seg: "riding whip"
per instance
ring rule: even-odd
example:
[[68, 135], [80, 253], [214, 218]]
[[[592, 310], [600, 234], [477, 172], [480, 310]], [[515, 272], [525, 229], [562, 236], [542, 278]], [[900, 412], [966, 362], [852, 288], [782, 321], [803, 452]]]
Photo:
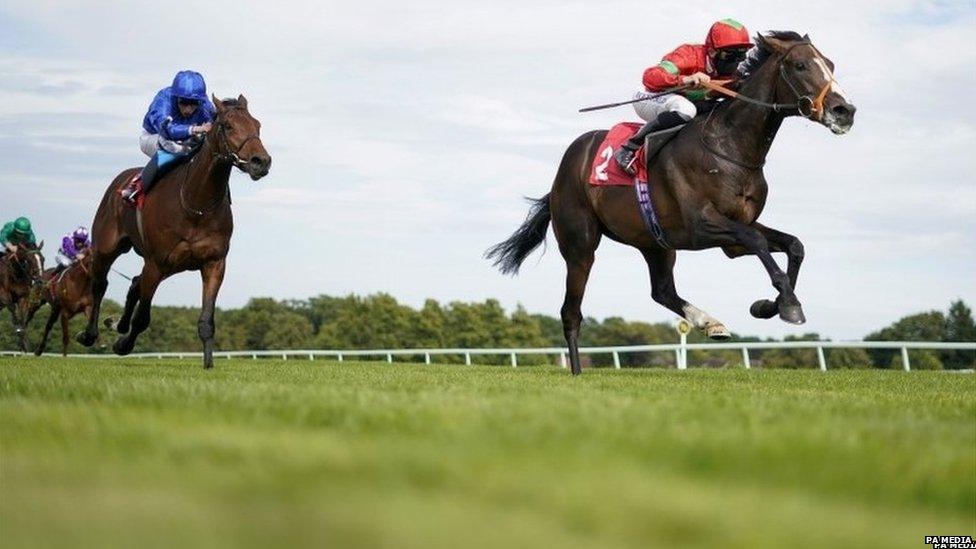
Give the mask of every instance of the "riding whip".
[[662, 92], [650, 95], [640, 98], [626, 101], [589, 107], [579, 109], [578, 112], [582, 113], [605, 109], [631, 104], [678, 92], [691, 87], [691, 83], [677, 87]]

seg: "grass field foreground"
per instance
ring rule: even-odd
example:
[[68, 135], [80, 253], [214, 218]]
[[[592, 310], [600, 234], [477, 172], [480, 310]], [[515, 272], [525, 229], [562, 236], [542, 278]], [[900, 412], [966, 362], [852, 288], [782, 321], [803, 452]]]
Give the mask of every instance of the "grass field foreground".
[[221, 360], [214, 371], [202, 371], [197, 361], [14, 359], [0, 359], [0, 542], [5, 547], [227, 547], [276, 545], [346, 547], [783, 547], [871, 546], [921, 548], [924, 535], [976, 535], [976, 378], [970, 374], [884, 371], [590, 370], [576, 380], [560, 369], [407, 365], [378, 363]]

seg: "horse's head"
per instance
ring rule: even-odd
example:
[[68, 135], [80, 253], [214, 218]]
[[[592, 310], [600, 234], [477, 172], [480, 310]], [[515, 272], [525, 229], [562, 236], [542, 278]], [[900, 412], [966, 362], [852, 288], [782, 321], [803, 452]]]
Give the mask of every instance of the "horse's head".
[[848, 99], [833, 75], [834, 63], [825, 56], [813, 45], [808, 36], [800, 37], [797, 33], [785, 32], [775, 32], [757, 37], [757, 45], [774, 55], [779, 77], [777, 96], [796, 102], [801, 115], [822, 124], [836, 134], [846, 134], [853, 125], [856, 108]]
[[26, 245], [18, 246], [17, 251], [11, 255], [11, 263], [16, 274], [29, 282], [33, 282], [40, 279], [44, 269], [44, 260], [41, 250], [43, 246], [43, 241], [39, 244], [34, 246]]
[[252, 180], [257, 180], [268, 174], [271, 164], [271, 159], [260, 138], [260, 122], [249, 113], [246, 99], [242, 94], [236, 99], [226, 99], [222, 101], [214, 97], [212, 99], [216, 109], [216, 115], [210, 137], [214, 139], [216, 156], [224, 158], [243, 171], [249, 174]]

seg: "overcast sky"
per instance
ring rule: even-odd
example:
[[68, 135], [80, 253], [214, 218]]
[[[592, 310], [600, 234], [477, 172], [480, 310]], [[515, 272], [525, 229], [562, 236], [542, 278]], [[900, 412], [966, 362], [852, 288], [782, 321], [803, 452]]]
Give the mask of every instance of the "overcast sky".
[[[232, 176], [236, 229], [219, 306], [236, 308], [253, 296], [286, 298], [384, 291], [413, 306], [430, 297], [443, 301], [499, 298], [505, 306], [556, 315], [563, 299], [564, 266], [550, 232], [548, 253], [530, 257], [518, 278], [502, 277], [481, 256], [486, 247], [509, 236], [527, 212], [520, 197], [544, 195], [566, 146], [582, 132], [636, 118], [629, 108], [580, 115], [581, 106], [627, 99], [639, 85], [642, 70], [681, 42], [700, 42], [714, 19], [735, 17], [752, 30], [787, 29], [810, 34], [816, 45], [837, 64], [836, 75], [859, 110], [853, 132], [841, 138], [805, 120], [789, 119], [778, 135], [765, 168], [771, 191], [762, 222], [800, 236], [808, 252], [797, 290], [809, 322], [802, 328], [750, 318], [751, 301], [774, 295], [767, 276], [756, 258], [727, 259], [719, 250], [679, 253], [676, 274], [679, 293], [738, 332], [777, 336], [811, 330], [832, 338], [855, 339], [909, 312], [944, 307], [955, 297], [976, 303], [976, 111], [970, 106], [976, 83], [976, 3], [931, 1], [809, 2], [757, 1], [707, 2], [425, 1], [292, 2], [60, 2], [4, 0], [0, 16], [0, 218], [30, 215], [53, 260], [54, 241], [78, 224], [89, 225], [105, 187], [120, 170], [146, 162], [138, 147], [141, 120], [152, 96], [182, 68], [200, 71], [218, 97], [246, 94], [274, 163], [270, 175], [256, 183], [239, 173]], [[646, 267], [635, 250], [604, 239], [590, 281], [583, 314], [653, 321], [673, 321], [674, 315], [651, 301]], [[156, 295], [158, 304], [199, 305], [199, 278], [194, 272], [168, 280]], [[121, 301], [126, 281], [112, 274], [108, 296]], [[140, 263], [134, 255], [117, 262], [118, 269], [135, 275]]]

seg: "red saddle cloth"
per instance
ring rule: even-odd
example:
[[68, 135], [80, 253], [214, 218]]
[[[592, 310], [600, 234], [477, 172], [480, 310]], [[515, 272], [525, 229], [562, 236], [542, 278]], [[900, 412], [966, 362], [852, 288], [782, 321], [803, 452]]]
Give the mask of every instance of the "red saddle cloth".
[[611, 128], [598, 149], [593, 161], [589, 181], [590, 185], [605, 186], [633, 186], [635, 179], [647, 182], [646, 162], [643, 145], [635, 154], [636, 177], [629, 174], [614, 160], [614, 152], [642, 127], [644, 123], [634, 123], [626, 122], [617, 124]]

